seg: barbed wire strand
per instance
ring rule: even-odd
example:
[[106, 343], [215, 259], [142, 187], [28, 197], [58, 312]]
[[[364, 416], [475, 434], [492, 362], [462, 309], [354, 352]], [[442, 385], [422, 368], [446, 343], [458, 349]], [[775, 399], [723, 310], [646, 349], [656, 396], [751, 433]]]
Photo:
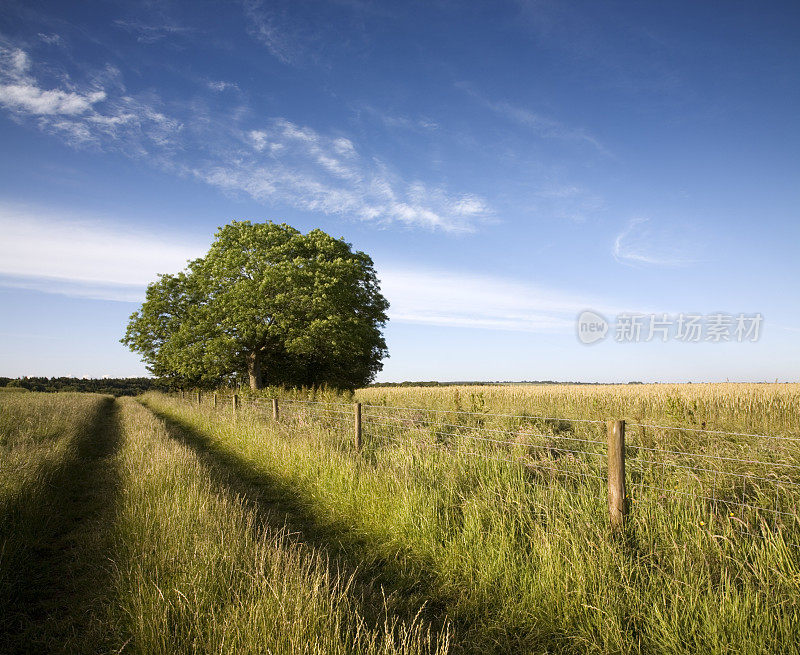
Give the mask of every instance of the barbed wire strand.
[[468, 415], [487, 417], [497, 417], [526, 419], [549, 420], [588, 423], [603, 424], [606, 422], [601, 420], [565, 418], [538, 416], [478, 412], [469, 412], [461, 410], [449, 410], [426, 408], [414, 408], [392, 405], [374, 405], [362, 403], [362, 407], [380, 409], [388, 409], [406, 411], [416, 411], [436, 413], [446, 413]]
[[[496, 428], [487, 428], [479, 426], [472, 426], [459, 424], [439, 423], [435, 421], [420, 419], [404, 419], [386, 415], [377, 414], [364, 415], [364, 419], [371, 421], [377, 418], [381, 418], [390, 421], [396, 422], [398, 425], [405, 426], [408, 421], [423, 423], [432, 426], [440, 426], [461, 429], [478, 430], [482, 432], [489, 432], [507, 434], [512, 434], [511, 430]], [[603, 445], [607, 444], [604, 442], [577, 437], [571, 437], [560, 435], [551, 435], [539, 432], [523, 432], [527, 436], [536, 436], [546, 438], [558, 439]]]
[[778, 435], [768, 435], [718, 430], [713, 430], [702, 428], [696, 428], [677, 426], [669, 426], [650, 424], [626, 422], [626, 427], [642, 427], [644, 428], [694, 432], [710, 434], [717, 434], [731, 436], [738, 436], [760, 438], [799, 442], [800, 438], [782, 436]]
[[401, 440], [395, 439], [394, 442], [405, 446], [427, 448], [433, 448], [439, 450], [448, 452], [480, 457], [486, 459], [503, 462], [520, 464], [530, 470], [539, 471], [550, 471], [564, 475], [569, 475], [581, 477], [588, 477], [600, 480], [605, 481], [604, 477], [585, 472], [571, 471], [549, 467], [538, 466], [538, 463], [533, 463], [523, 458], [506, 458], [493, 456], [488, 454], [449, 447], [445, 444], [441, 444], [408, 440]]

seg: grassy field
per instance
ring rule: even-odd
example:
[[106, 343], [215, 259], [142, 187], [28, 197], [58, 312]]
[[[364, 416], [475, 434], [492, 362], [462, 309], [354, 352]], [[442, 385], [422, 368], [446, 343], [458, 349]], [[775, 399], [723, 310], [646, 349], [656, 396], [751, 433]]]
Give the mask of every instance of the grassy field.
[[[266, 407], [244, 407], [234, 428], [228, 406], [215, 410], [152, 394], [145, 399], [149, 407], [193, 436], [194, 445], [269, 488], [339, 549], [353, 554], [379, 579], [386, 580], [417, 603], [426, 599], [431, 616], [447, 616], [453, 625], [453, 648], [483, 652], [796, 652], [798, 639], [798, 542], [796, 496], [783, 489], [779, 508], [791, 516], [766, 526], [759, 512], [736, 506], [743, 491], [748, 504], [773, 508], [776, 483], [791, 484], [800, 460], [798, 442], [765, 441], [747, 437], [630, 427], [629, 441], [677, 451], [684, 463], [696, 453], [711, 452], [730, 458], [719, 464], [714, 503], [669, 491], [699, 490], [712, 484], [712, 472], [668, 467], [633, 454], [629, 462], [636, 477], [631, 527], [620, 539], [611, 536], [606, 515], [603, 457], [591, 457], [604, 449], [605, 424], [557, 420], [551, 418], [626, 418], [633, 423], [698, 426], [733, 431], [754, 429], [758, 424], [751, 411], [764, 412], [763, 426], [783, 437], [797, 437], [797, 385], [667, 387], [625, 387], [512, 387], [360, 390], [355, 398], [374, 407], [365, 408], [365, 443], [362, 453], [353, 452], [349, 408], [326, 405], [322, 414], [312, 406], [282, 404], [283, 422], [274, 425]], [[465, 428], [477, 427], [525, 437], [521, 445], [476, 444]], [[558, 456], [557, 445], [563, 439], [599, 442], [589, 454]], [[774, 478], [743, 484], [738, 476], [753, 466], [739, 459], [758, 459]], [[391, 431], [370, 431], [370, 411], [380, 426], [381, 416], [397, 418]], [[466, 415], [392, 409], [399, 406], [475, 413]], [[352, 399], [317, 394], [314, 401], [344, 402]], [[526, 462], [506, 462], [500, 455], [519, 455], [521, 449]]]
[[131, 399], [69, 394], [8, 394], [0, 399], [3, 484], [0, 542], [0, 653], [223, 653], [436, 653], [448, 650], [447, 625], [433, 628], [417, 614], [395, 612], [393, 599], [325, 549], [302, 541], [287, 530], [284, 513], [271, 511], [243, 481], [199, 455], [149, 411]]
[[[272, 420], [269, 406], [245, 401], [234, 419], [229, 402], [213, 405], [152, 393], [137, 400], [83, 395], [4, 394], [0, 399], [0, 455], [3, 467], [0, 573], [3, 631], [0, 652], [60, 652], [486, 653], [800, 653], [800, 542], [794, 483], [800, 482], [800, 385], [632, 385], [621, 387], [525, 386], [364, 389], [354, 395], [364, 406], [364, 444], [357, 452], [352, 436], [352, 397], [326, 393], [281, 400], [281, 421]], [[606, 418], [627, 419], [632, 507], [627, 530], [615, 535], [608, 525], [603, 449]]]

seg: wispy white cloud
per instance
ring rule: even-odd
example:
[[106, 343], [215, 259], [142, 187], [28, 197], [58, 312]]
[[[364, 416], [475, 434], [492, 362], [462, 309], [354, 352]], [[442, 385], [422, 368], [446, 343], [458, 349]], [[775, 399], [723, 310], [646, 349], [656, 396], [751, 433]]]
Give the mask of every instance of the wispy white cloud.
[[392, 172], [387, 165], [361, 155], [351, 140], [342, 136], [330, 136], [283, 119], [275, 119], [256, 129], [245, 132], [242, 141], [249, 149], [237, 149], [235, 160], [228, 157], [218, 158], [214, 164], [192, 167], [189, 173], [207, 183], [228, 191], [242, 192], [260, 201], [288, 204], [310, 211], [387, 224], [394, 223], [453, 232], [467, 232], [475, 229], [476, 224], [491, 219], [493, 213], [486, 200], [473, 194], [452, 194], [442, 187], [432, 186], [419, 181], [407, 182]]
[[578, 186], [572, 185], [555, 184], [542, 187], [534, 192], [531, 208], [538, 214], [542, 216], [567, 220], [577, 223], [582, 223], [602, 209], [605, 204], [602, 197]]
[[612, 250], [613, 257], [619, 262], [628, 265], [640, 265], [670, 267], [684, 267], [698, 262], [694, 254], [696, 250], [685, 237], [675, 233], [673, 228], [667, 229], [654, 227], [649, 218], [635, 217], [629, 221], [625, 228], [615, 238]]
[[59, 114], [69, 116], [86, 113], [92, 110], [93, 106], [106, 98], [106, 93], [100, 89], [83, 93], [59, 89], [49, 90], [39, 88], [29, 74], [31, 63], [27, 53], [20, 49], [12, 49], [0, 48], [0, 103], [12, 111], [32, 114], [50, 116]]
[[582, 128], [569, 127], [556, 120], [504, 101], [496, 102], [490, 102], [486, 104], [492, 111], [534, 131], [544, 137], [573, 141], [590, 145], [603, 153], [607, 152], [604, 146], [594, 137]]
[[542, 138], [562, 140], [590, 146], [599, 152], [608, 155], [608, 151], [600, 141], [583, 128], [570, 126], [553, 118], [513, 104], [503, 100], [495, 100], [489, 99], [480, 94], [469, 83], [459, 82], [455, 86], [462, 90], [482, 105], [499, 116], [529, 130]]
[[237, 161], [225, 160], [210, 166], [195, 167], [189, 170], [197, 178], [227, 191], [242, 192], [258, 200], [275, 203], [286, 203], [310, 211], [388, 224], [395, 223], [453, 232], [473, 231], [476, 224], [491, 218], [492, 210], [483, 198], [470, 194], [452, 194], [440, 187], [430, 186], [420, 181], [405, 182], [383, 165], [366, 159], [359, 154], [350, 140], [342, 137], [330, 137], [281, 119], [245, 134], [252, 152], [239, 151]]
[[267, 10], [260, 0], [246, 0], [243, 4], [245, 16], [249, 23], [249, 30], [252, 36], [264, 45], [272, 55], [285, 64], [292, 64], [296, 63], [302, 52], [300, 44], [301, 40], [294, 29], [290, 27], [287, 20], [274, 11]]
[[38, 115], [51, 115], [60, 114], [68, 116], [85, 113], [92, 109], [93, 105], [105, 99], [105, 93], [101, 91], [90, 93], [86, 95], [58, 90], [44, 90], [29, 84], [5, 84], [0, 86], [0, 102], [13, 111], [23, 111]]
[[206, 84], [209, 89], [216, 92], [223, 92], [227, 90], [239, 90], [239, 86], [235, 83], [221, 80], [209, 80]]
[[138, 42], [148, 44], [156, 42], [171, 36], [192, 34], [195, 30], [192, 28], [162, 21], [156, 24], [146, 23], [134, 20], [119, 19], [114, 21], [114, 24], [135, 36]]
[[38, 33], [37, 35], [40, 40], [45, 43], [49, 45], [60, 45], [64, 42], [60, 35], [54, 33], [52, 34]]
[[396, 266], [379, 268], [382, 290], [391, 303], [389, 312], [391, 321], [453, 327], [528, 332], [568, 332], [575, 329], [575, 316], [588, 307], [604, 312], [619, 311], [603, 299], [585, 297], [578, 294], [547, 288], [497, 276], [478, 275], [456, 271], [410, 269]]
[[229, 192], [244, 193], [262, 202], [284, 204], [311, 211], [386, 224], [393, 223], [452, 232], [468, 232], [494, 215], [486, 200], [470, 193], [452, 193], [443, 187], [416, 180], [405, 180], [386, 163], [360, 153], [354, 142], [342, 135], [328, 135], [279, 117], [249, 128], [228, 114], [209, 114], [202, 120], [183, 121], [161, 110], [157, 96], [138, 98], [127, 94], [115, 70], [107, 69], [84, 88], [68, 87], [44, 88], [31, 73], [31, 63], [25, 51], [0, 47], [0, 104], [20, 120], [34, 118], [39, 128], [59, 136], [72, 145], [115, 149], [134, 157], [146, 157], [149, 162], [171, 172], [192, 177]]
[[376, 120], [388, 128], [407, 130], [418, 132], [429, 132], [439, 129], [439, 124], [432, 119], [422, 116], [410, 116], [382, 110], [370, 105], [362, 105], [356, 110], [360, 114], [364, 114]]
[[[84, 88], [78, 88], [65, 79], [60, 88], [44, 88], [31, 73], [32, 63], [27, 53], [20, 49], [0, 46], [0, 106], [5, 107], [16, 119], [34, 118], [39, 128], [58, 135], [72, 145], [120, 147], [128, 154], [139, 156], [149, 154], [151, 146], [166, 147], [182, 127], [180, 122], [164, 114], [151, 104], [125, 94], [124, 87], [116, 78], [118, 71], [108, 67], [95, 76]], [[109, 95], [104, 84], [114, 89], [114, 97]]]
[[7, 275], [0, 273], [0, 287], [67, 296], [72, 298], [141, 304], [145, 297], [145, 287], [140, 285], [134, 285], [107, 283], [98, 283], [74, 281], [58, 278], [50, 278], [42, 276], [34, 277], [19, 277]]
[[[325, 67], [329, 66], [330, 55], [335, 51], [352, 48], [354, 42], [368, 43], [369, 37], [364, 28], [366, 15], [379, 16], [383, 19], [391, 19], [392, 10], [375, 2], [362, 2], [358, 0], [338, 0], [334, 2], [318, 3], [314, 10], [301, 18], [297, 16], [291, 1], [283, 2], [272, 0], [240, 0], [249, 34], [283, 64], [298, 67], [310, 64]], [[340, 25], [347, 23], [348, 28], [341, 31], [347, 33], [347, 38], [330, 40], [331, 24]]]
[[0, 204], [0, 271], [0, 284], [82, 297], [130, 301], [141, 300], [146, 285], [155, 280], [159, 273], [176, 272], [184, 268], [188, 260], [201, 256], [208, 247], [198, 239], [194, 243], [166, 235], [155, 235], [149, 232], [137, 232], [97, 217], [82, 218], [32, 206]]

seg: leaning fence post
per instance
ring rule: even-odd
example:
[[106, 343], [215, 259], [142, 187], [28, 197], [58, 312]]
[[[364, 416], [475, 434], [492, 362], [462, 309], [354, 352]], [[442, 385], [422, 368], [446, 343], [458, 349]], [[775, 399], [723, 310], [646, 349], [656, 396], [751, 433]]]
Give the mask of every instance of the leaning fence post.
[[627, 504], [625, 482], [625, 420], [617, 420], [608, 422], [607, 428], [608, 446], [608, 501], [610, 521], [613, 529], [620, 529], [625, 524]]
[[357, 402], [354, 405], [354, 444], [356, 451], [360, 451], [362, 444], [362, 407], [361, 403]]
[[272, 401], [272, 407], [273, 419], [277, 422], [279, 418], [279, 414], [278, 399], [277, 398], [273, 398]]

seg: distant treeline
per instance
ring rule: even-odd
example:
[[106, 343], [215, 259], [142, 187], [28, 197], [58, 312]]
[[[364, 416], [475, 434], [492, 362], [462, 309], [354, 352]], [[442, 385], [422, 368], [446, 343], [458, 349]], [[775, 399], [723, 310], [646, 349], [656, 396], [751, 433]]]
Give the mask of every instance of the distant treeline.
[[[533, 381], [524, 380], [522, 381], [452, 381], [448, 382], [430, 381], [413, 381], [372, 383], [367, 387], [434, 387], [457, 386], [476, 386], [499, 385], [532, 384], [530, 385], [561, 385], [565, 384], [574, 385], [599, 385], [608, 383], [590, 382], [552, 381], [553, 380]], [[620, 384], [643, 384], [643, 382], [635, 381]]]
[[86, 392], [106, 394], [117, 396], [133, 396], [150, 390], [163, 388], [164, 384], [152, 378], [120, 378], [86, 379], [67, 377], [30, 377], [16, 378], [0, 377], [0, 387], [22, 388], [30, 391], [47, 392]]
[[[41, 392], [85, 392], [107, 394], [117, 396], [137, 395], [152, 390], [167, 390], [175, 385], [166, 380], [160, 380], [153, 378], [122, 378], [88, 379], [68, 377], [34, 377], [12, 378], [0, 376], [0, 387], [18, 388]], [[372, 383], [368, 387], [426, 387], [471, 386], [520, 384], [533, 384], [548, 385], [563, 384], [590, 385], [598, 383], [548, 381], [452, 381], [448, 382], [432, 381], [412, 381]], [[630, 382], [626, 384], [642, 384], [639, 382]]]

